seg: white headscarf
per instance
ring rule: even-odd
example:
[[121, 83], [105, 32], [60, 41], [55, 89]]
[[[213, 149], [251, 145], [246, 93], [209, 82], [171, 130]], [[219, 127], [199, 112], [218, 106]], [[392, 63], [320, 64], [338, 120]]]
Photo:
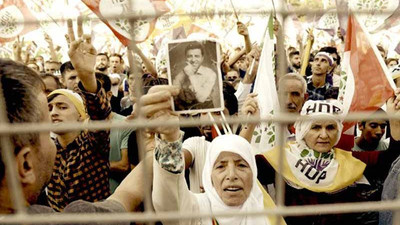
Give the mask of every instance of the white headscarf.
[[[257, 183], [257, 169], [254, 155], [253, 154], [252, 148], [248, 141], [241, 137], [236, 135], [222, 135], [215, 138], [208, 148], [202, 177], [206, 196], [208, 197], [209, 204], [201, 205], [201, 207], [212, 208], [210, 209], [213, 213], [220, 212], [226, 212], [232, 210], [249, 211], [260, 210], [264, 210], [263, 197], [262, 192]], [[253, 175], [253, 182], [251, 191], [247, 199], [241, 207], [231, 207], [226, 205], [221, 199], [212, 184], [211, 175], [214, 164], [221, 152], [230, 152], [238, 154], [249, 164]], [[268, 225], [267, 217], [245, 217], [226, 217], [216, 218], [216, 219], [220, 225]], [[203, 208], [202, 210], [207, 210]]]
[[305, 144], [303, 139], [310, 129], [312, 124], [322, 116], [326, 117], [327, 116], [336, 121], [338, 128], [338, 135], [336, 140], [335, 145], [337, 144], [340, 138], [343, 127], [342, 121], [343, 105], [337, 100], [316, 101], [312, 100], [307, 100], [302, 108], [300, 115], [303, 116], [309, 116], [314, 118], [313, 120], [301, 121], [296, 121], [294, 125], [296, 132], [296, 142], [303, 144]]

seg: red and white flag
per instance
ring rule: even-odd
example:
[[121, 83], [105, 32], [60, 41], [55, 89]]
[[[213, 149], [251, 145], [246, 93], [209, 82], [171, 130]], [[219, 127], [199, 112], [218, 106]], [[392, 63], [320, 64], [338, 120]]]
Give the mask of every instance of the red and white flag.
[[[395, 85], [387, 68], [376, 46], [372, 44], [371, 39], [363, 24], [358, 22], [357, 18], [353, 15], [349, 15], [347, 33], [345, 43], [345, 47], [342, 76], [347, 80], [344, 95], [342, 99], [346, 113], [368, 111], [373, 112], [385, 104], [386, 100], [394, 94]], [[338, 147], [351, 150], [352, 146], [343, 146], [344, 142], [354, 144], [354, 132], [353, 128], [356, 122], [344, 122], [344, 127], [342, 137]]]
[[[139, 43], [145, 41], [150, 35], [154, 29], [157, 18], [163, 14], [169, 12], [170, 10], [166, 4], [165, 0], [145, 0], [141, 1], [135, 0], [82, 0], [82, 2], [88, 6], [111, 30], [121, 42], [124, 46], [128, 46], [131, 39], [131, 33], [135, 33], [135, 42]], [[146, 15], [141, 19], [137, 19], [134, 26], [135, 26], [133, 31], [131, 27], [127, 16], [131, 16], [134, 15]]]
[[27, 7], [23, 0], [3, 0], [0, 6], [0, 43], [13, 41], [17, 36], [21, 36], [40, 27], [37, 20], [31, 13]]

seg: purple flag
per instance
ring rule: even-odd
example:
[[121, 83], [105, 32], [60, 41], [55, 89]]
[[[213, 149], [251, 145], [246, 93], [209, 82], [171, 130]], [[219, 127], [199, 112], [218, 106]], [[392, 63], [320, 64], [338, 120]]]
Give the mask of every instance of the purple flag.
[[400, 41], [394, 50], [396, 53], [400, 54]]
[[174, 29], [173, 30], [172, 38], [173, 40], [180, 39], [185, 39], [187, 36], [185, 30], [183, 26], [179, 26], [181, 27], [178, 27]]
[[316, 28], [316, 29], [325, 31], [326, 32], [331, 36], [334, 37], [335, 33], [335, 30], [334, 29], [322, 28]]

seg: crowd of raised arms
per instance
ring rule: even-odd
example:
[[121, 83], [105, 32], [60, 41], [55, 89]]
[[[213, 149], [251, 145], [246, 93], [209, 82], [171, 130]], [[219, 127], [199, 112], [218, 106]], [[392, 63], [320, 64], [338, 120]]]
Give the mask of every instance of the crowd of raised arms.
[[[271, 148], [261, 146], [261, 151], [255, 151], [253, 146], [256, 123], [201, 125], [190, 127], [179, 127], [179, 119], [189, 117], [211, 119], [208, 113], [177, 114], [172, 107], [178, 97], [200, 108], [212, 105], [213, 86], [222, 74], [223, 110], [210, 115], [217, 122], [224, 116], [229, 118], [241, 116], [260, 118], [259, 94], [252, 92], [262, 64], [260, 57], [263, 47], [260, 43], [252, 44], [247, 27], [241, 22], [237, 23], [237, 35], [244, 37], [243, 45], [233, 50], [221, 49], [221, 61], [216, 72], [203, 64], [207, 47], [200, 41], [188, 46], [182, 54], [186, 64], [173, 81], [169, 83], [166, 63], [155, 65], [155, 56], [143, 54], [139, 45], [132, 44], [123, 55], [110, 52], [98, 52], [91, 43], [91, 36], [82, 32], [82, 19], [77, 18], [77, 34], [73, 32], [75, 25], [70, 19], [66, 29], [69, 61], [59, 62], [51, 36], [45, 35], [50, 54], [33, 56], [23, 51], [23, 41], [15, 41], [12, 59], [0, 58], [0, 85], [3, 91], [8, 119], [11, 124], [49, 122], [59, 125], [79, 122], [83, 124], [89, 121], [126, 121], [134, 124], [138, 118], [154, 121], [175, 121], [174, 126], [164, 126], [142, 129], [78, 130], [14, 134], [10, 136], [15, 157], [12, 163], [21, 185], [28, 214], [55, 213], [105, 213], [144, 212], [144, 192], [151, 192], [151, 207], [157, 212], [206, 213], [259, 211], [276, 207], [276, 171], [281, 167], [285, 186], [284, 206], [299, 206], [325, 204], [393, 200], [397, 197], [400, 167], [400, 120], [366, 118], [357, 122], [355, 138], [343, 139], [343, 117], [347, 111], [338, 95], [341, 76], [341, 61], [345, 37], [339, 30], [336, 35], [340, 41], [310, 52], [300, 43], [297, 47], [285, 46], [288, 70], [275, 76], [277, 94], [281, 109], [290, 117], [302, 116], [306, 118], [285, 125], [283, 132], [284, 145]], [[368, 224], [392, 225], [392, 211], [368, 211], [357, 213], [322, 214], [302, 216], [248, 216], [241, 214], [236, 216], [157, 221], [157, 224], [251, 225], [272, 224], [307, 225]], [[4, 159], [0, 158], [0, 214], [12, 214], [16, 212], [7, 181], [10, 179]], [[383, 107], [369, 111], [371, 115], [400, 114], [400, 92], [396, 89]], [[397, 58], [386, 58], [387, 50], [377, 46], [386, 64], [396, 84], [400, 73]], [[274, 32], [278, 39], [280, 26], [275, 20]], [[279, 153], [282, 148], [285, 154], [280, 166]], [[145, 154], [139, 158], [139, 146], [143, 147]], [[307, 39], [314, 38], [311, 31]], [[308, 62], [302, 59], [309, 54]], [[130, 224], [121, 222], [114, 224]]]

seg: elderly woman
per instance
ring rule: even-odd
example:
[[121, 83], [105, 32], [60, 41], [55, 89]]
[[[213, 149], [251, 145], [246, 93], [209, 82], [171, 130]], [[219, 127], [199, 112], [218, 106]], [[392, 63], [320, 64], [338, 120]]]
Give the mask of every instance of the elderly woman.
[[[153, 201], [156, 211], [173, 211], [194, 212], [228, 212], [234, 210], [238, 210], [243, 212], [264, 209], [264, 203], [266, 207], [272, 207], [273, 205], [268, 195], [262, 191], [261, 187], [257, 183], [257, 169], [254, 156], [251, 149], [251, 145], [247, 141], [241, 137], [236, 135], [223, 135], [213, 140], [208, 149], [203, 174], [203, 180], [205, 193], [201, 194], [195, 194], [189, 191], [184, 178], [184, 172], [183, 167], [177, 168], [167, 162], [169, 157], [175, 152], [182, 155], [181, 149], [181, 145], [176, 142], [171, 144], [163, 143], [159, 139], [155, 151], [155, 158], [153, 166], [154, 174], [153, 185]], [[225, 217], [194, 219], [179, 224], [218, 224], [222, 225], [249, 224], [255, 224], [260, 225], [273, 223], [266, 217], [235, 216], [237, 217]], [[179, 161], [184, 161], [182, 157], [175, 157], [174, 165], [179, 165]], [[166, 151], [172, 153], [167, 155]], [[176, 224], [175, 221], [170, 224]], [[165, 150], [166, 146], [169, 150]]]
[[[207, 152], [203, 173], [203, 180], [205, 193], [195, 194], [189, 191], [184, 176], [184, 161], [182, 149], [182, 134], [177, 126], [166, 128], [155, 128], [156, 136], [156, 146], [154, 152], [153, 171], [153, 204], [157, 212], [163, 211], [200, 212], [206, 213], [228, 212], [234, 210], [245, 212], [262, 209], [275, 206], [271, 199], [257, 182], [257, 169], [255, 159], [249, 143], [240, 136], [232, 135], [225, 135], [217, 138], [211, 143]], [[179, 94], [178, 90], [171, 87], [160, 86], [151, 88], [148, 94], [141, 99], [144, 113], [149, 119], [173, 120], [178, 118], [171, 111], [170, 97]], [[257, 217], [243, 216], [204, 218], [181, 221], [163, 221], [163, 224], [199, 224], [210, 225], [214, 224], [227, 225], [238, 225], [251, 224], [264, 225], [273, 223], [273, 218], [262, 216]]]
[[[312, 117], [313, 120], [298, 121], [295, 123], [296, 141], [289, 142], [283, 147], [285, 151], [285, 157], [283, 161], [283, 170], [282, 174], [286, 182], [285, 197], [285, 205], [289, 206], [296, 205], [309, 205], [358, 201], [363, 200], [361, 194], [368, 182], [364, 176], [367, 171], [373, 171], [374, 175], [385, 178], [392, 162], [399, 153], [398, 149], [400, 137], [399, 132], [399, 121], [390, 121], [392, 136], [389, 148], [386, 152], [349, 152], [334, 147], [338, 142], [342, 129], [342, 121], [340, 117], [343, 110], [341, 105], [337, 100], [332, 101], [307, 101], [301, 110], [301, 115]], [[365, 214], [336, 214], [334, 215], [322, 215], [295, 217], [285, 217], [287, 224], [358, 224], [365, 219]], [[275, 172], [278, 167], [279, 148], [275, 147], [261, 155], [257, 155], [257, 163], [259, 174], [258, 179], [264, 185], [275, 183]], [[395, 112], [396, 104], [391, 98], [387, 104], [388, 112]]]

